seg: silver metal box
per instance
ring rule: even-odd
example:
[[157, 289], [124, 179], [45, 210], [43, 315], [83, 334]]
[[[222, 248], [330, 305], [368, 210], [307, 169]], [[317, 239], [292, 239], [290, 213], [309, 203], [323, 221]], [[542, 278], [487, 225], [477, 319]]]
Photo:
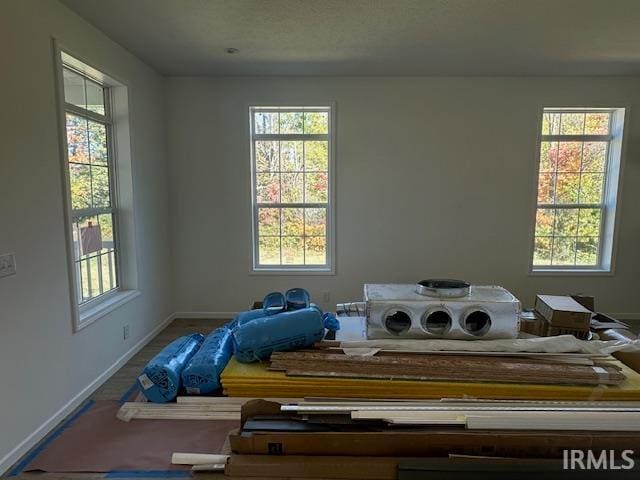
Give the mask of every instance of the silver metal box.
[[497, 286], [470, 286], [468, 295], [455, 298], [431, 296], [417, 293], [415, 284], [364, 284], [364, 299], [366, 303], [367, 333], [368, 339], [413, 338], [436, 338], [472, 340], [481, 339], [516, 338], [519, 331], [519, 316], [521, 305], [518, 299], [504, 288]]

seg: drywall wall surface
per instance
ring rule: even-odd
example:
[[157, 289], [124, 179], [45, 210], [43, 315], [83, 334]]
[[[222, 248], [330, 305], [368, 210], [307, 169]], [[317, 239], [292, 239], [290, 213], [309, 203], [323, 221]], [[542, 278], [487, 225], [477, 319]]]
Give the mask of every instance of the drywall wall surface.
[[[484, 78], [377, 78], [355, 77], [315, 78], [244, 77], [240, 78], [169, 78], [167, 84], [167, 125], [171, 178], [172, 237], [176, 311], [217, 312], [245, 309], [269, 291], [295, 286], [309, 287], [314, 299], [328, 307], [338, 302], [361, 299], [364, 282], [411, 282], [436, 276], [462, 278], [478, 284], [501, 284], [514, 292], [527, 305], [532, 305], [536, 293], [582, 292], [596, 295], [598, 307], [613, 312], [640, 313], [640, 299], [635, 292], [640, 270], [640, 218], [635, 211], [640, 201], [640, 124], [635, 119], [640, 101], [639, 78], [546, 78], [542, 77]], [[541, 106], [626, 106], [628, 118], [616, 269], [614, 276], [532, 276], [528, 275], [535, 196], [536, 150]], [[336, 103], [336, 214], [337, 256], [335, 276], [275, 275], [250, 275], [251, 219], [248, 105], [315, 105], [326, 102]], [[330, 302], [322, 302], [321, 293], [330, 291]]]
[[[12, 460], [6, 455], [170, 315], [170, 271], [167, 259], [169, 255], [167, 180], [163, 126], [163, 78], [58, 2], [51, 0], [8, 0], [0, 3], [0, 227], [0, 253], [13, 252], [16, 258], [17, 275], [0, 279], [0, 366], [2, 382], [0, 401], [0, 463]], [[136, 223], [138, 285], [141, 295], [75, 334], [72, 330], [65, 238], [57, 109], [55, 91], [52, 40], [54, 36], [66, 48], [126, 83], [129, 87], [133, 174], [134, 212]], [[130, 338], [123, 340], [123, 327], [130, 324]]]

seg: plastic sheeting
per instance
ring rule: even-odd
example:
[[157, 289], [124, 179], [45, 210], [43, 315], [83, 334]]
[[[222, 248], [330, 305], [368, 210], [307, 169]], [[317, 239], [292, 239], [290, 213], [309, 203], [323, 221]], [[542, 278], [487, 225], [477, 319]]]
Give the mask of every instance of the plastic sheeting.
[[179, 392], [181, 385], [181, 373], [187, 364], [199, 349], [204, 339], [203, 334], [193, 334], [176, 339], [155, 356], [146, 366], [137, 381], [145, 397], [150, 401], [156, 403], [163, 403], [174, 400]]
[[324, 335], [324, 323], [322, 311], [314, 305], [310, 307], [298, 310], [284, 312], [273, 315], [259, 315], [260, 310], [253, 310], [239, 314], [236, 318], [237, 326], [233, 332], [233, 341], [236, 360], [247, 363], [268, 358], [273, 351], [288, 351], [307, 347], [322, 339]]
[[188, 394], [210, 394], [221, 388], [220, 381], [220, 375], [226, 366], [233, 353], [232, 333], [226, 325], [215, 330], [207, 336], [202, 345], [198, 351], [189, 362], [182, 372], [182, 382]]

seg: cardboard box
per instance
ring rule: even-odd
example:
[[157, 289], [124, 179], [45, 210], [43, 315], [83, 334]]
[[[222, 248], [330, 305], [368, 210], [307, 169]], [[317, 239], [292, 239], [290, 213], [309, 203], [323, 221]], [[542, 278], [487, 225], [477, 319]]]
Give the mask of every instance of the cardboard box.
[[327, 479], [352, 479], [393, 480], [397, 479], [397, 469], [400, 458], [380, 457], [322, 456], [279, 456], [257, 455], [231, 455], [225, 467], [225, 475], [233, 477], [300, 478]]
[[514, 457], [528, 457], [561, 458], [565, 449], [610, 449], [618, 451], [633, 448], [640, 450], [640, 432], [612, 432], [522, 431], [478, 430], [450, 429], [407, 431], [388, 430], [377, 432], [258, 432], [238, 434], [230, 434], [229, 439], [232, 453], [250, 455], [300, 455], [416, 457], [446, 457], [451, 454]]
[[526, 333], [533, 335], [540, 336], [546, 336], [546, 320], [537, 312], [533, 310], [525, 310], [520, 315], [520, 331]]
[[566, 296], [537, 295], [535, 305], [535, 310], [541, 314], [549, 323], [552, 327], [562, 327], [571, 329], [588, 330], [589, 328], [592, 312], [587, 309], [570, 297]]

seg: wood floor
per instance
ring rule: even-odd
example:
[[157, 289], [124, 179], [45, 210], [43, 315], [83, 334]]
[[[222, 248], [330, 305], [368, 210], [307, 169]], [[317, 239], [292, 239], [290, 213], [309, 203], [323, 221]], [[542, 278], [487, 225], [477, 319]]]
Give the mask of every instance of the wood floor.
[[[135, 380], [147, 362], [165, 346], [179, 336], [199, 332], [205, 334], [229, 320], [210, 320], [200, 319], [194, 320], [176, 319], [159, 334], [93, 394], [90, 398], [94, 400], [119, 400], [128, 389], [133, 385]], [[25, 473], [10, 478], [18, 480], [72, 480], [95, 479], [103, 478], [105, 474], [92, 474], [88, 473], [72, 474]], [[199, 474], [197, 478], [220, 478], [221, 475]], [[34, 447], [32, 451], [47, 440], [48, 436]], [[134, 480], [147, 480], [143, 477], [137, 476]], [[70, 413], [70, 417], [76, 412]], [[125, 480], [119, 477], [119, 480]]]

